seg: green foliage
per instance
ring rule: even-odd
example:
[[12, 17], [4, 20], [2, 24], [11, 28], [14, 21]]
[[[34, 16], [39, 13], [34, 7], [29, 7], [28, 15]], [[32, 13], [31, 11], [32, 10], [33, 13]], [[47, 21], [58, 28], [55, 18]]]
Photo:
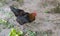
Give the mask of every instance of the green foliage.
[[26, 34], [28, 36], [36, 36], [36, 32], [34, 32], [30, 30], [28, 30]]
[[7, 21], [3, 19], [0, 19], [0, 24], [7, 24]]
[[16, 29], [12, 28], [10, 33], [9, 36], [22, 36], [23, 34], [23, 32], [21, 31], [17, 31]]
[[6, 20], [2, 19], [0, 19], [0, 25], [4, 25], [5, 27], [3, 28], [7, 27], [5, 28], [13, 28], [14, 26], [14, 25], [10, 23]]

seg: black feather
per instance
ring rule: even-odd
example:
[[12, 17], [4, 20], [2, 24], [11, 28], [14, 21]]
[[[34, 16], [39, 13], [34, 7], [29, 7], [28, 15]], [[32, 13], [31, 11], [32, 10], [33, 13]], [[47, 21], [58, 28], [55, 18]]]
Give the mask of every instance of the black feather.
[[16, 21], [20, 24], [22, 25], [26, 23], [33, 22], [29, 19], [29, 15], [28, 17], [29, 13], [24, 11], [25, 10], [15, 8], [12, 6], [10, 6], [11, 11], [12, 11], [17, 18]]
[[10, 6], [11, 11], [16, 15], [14, 16], [18, 16], [23, 13], [24, 13], [24, 10], [20, 9], [17, 9], [12, 6]]

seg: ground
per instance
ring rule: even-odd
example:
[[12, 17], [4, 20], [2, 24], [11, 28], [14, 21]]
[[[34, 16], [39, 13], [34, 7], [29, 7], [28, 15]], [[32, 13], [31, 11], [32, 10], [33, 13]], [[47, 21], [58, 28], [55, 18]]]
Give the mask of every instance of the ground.
[[[18, 29], [17, 28], [20, 30], [25, 31], [29, 29], [33, 31], [37, 31], [39, 34], [36, 35], [38, 36], [60, 36], [60, 14], [58, 13], [52, 13], [54, 14], [50, 13], [45, 13], [48, 11], [50, 11], [50, 9], [55, 8], [57, 6], [58, 2], [60, 2], [59, 0], [23, 0], [23, 3], [19, 4], [21, 3], [16, 1], [16, 0], [15, 1], [9, 0], [11, 1], [7, 0], [6, 1], [8, 2], [6, 4], [2, 5], [2, 3], [0, 3], [1, 7], [0, 5], [0, 18], [7, 20], [10, 20], [8, 21], [12, 24], [14, 24], [14, 28]], [[16, 23], [16, 18], [10, 9], [9, 6], [12, 6], [13, 5], [18, 8], [21, 9], [25, 10], [25, 11], [30, 13], [34, 11], [36, 11], [37, 14], [36, 19], [34, 22], [25, 24], [26, 25], [19, 25], [17, 21]], [[0, 32], [0, 36], [8, 36], [8, 34], [10, 30], [10, 29], [7, 28], [7, 26], [4, 30], [3, 28], [4, 27], [0, 25], [0, 30], [3, 30]], [[41, 35], [42, 33], [39, 32], [46, 32], [44, 31], [49, 32], [47, 31], [52, 31], [52, 34], [48, 33], [51, 35], [43, 35], [45, 34]], [[53, 12], [52, 10], [51, 12]], [[10, 17], [10, 15], [11, 15], [11, 16]]]

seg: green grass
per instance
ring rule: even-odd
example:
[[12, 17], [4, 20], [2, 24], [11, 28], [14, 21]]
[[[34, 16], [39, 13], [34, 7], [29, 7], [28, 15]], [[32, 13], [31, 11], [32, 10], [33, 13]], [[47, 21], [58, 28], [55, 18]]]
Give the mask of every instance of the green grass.
[[7, 28], [13, 28], [14, 26], [14, 25], [10, 23], [6, 20], [2, 19], [0, 19], [0, 25], [6, 26], [4, 27]]

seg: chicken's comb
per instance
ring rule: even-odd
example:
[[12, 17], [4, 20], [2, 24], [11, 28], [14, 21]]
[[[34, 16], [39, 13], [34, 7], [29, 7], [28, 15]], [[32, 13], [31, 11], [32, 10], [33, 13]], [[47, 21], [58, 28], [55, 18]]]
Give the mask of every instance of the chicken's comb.
[[33, 11], [34, 15], [36, 16], [37, 15], [37, 11]]
[[34, 10], [33, 13], [34, 16], [38, 15], [37, 14], [36, 10]]

